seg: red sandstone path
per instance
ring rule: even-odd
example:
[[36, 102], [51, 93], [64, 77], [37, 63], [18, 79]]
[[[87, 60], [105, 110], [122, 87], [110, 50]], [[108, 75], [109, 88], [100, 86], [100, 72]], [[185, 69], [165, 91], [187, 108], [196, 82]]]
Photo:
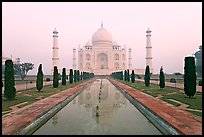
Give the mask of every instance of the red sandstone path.
[[168, 103], [153, 97], [149, 95], [135, 89], [117, 81], [111, 78], [107, 78], [111, 81], [117, 85], [136, 100], [141, 103], [154, 112], [166, 121], [173, 127], [178, 130], [181, 134], [188, 135], [202, 135], [202, 118], [192, 114], [191, 113], [180, 110], [180, 109], [173, 106], [168, 105]]
[[2, 119], [2, 135], [11, 135], [15, 134], [27, 126], [35, 120], [47, 112], [54, 106], [63, 101], [78, 91], [83, 88], [87, 85], [95, 80], [97, 78], [94, 78], [79, 84], [73, 87], [63, 91], [61, 91], [58, 93], [41, 100], [29, 105], [15, 111], [11, 112], [11, 114], [4, 117], [3, 115]]

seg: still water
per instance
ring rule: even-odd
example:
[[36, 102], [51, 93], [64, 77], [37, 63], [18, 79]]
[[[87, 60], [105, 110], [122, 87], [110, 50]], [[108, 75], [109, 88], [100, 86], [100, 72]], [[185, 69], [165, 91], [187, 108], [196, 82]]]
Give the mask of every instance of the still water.
[[127, 100], [119, 90], [106, 79], [98, 79], [90, 85], [68, 104], [49, 120], [33, 134], [36, 135], [40, 134], [42, 135], [49, 134], [62, 135], [66, 135], [70, 134], [75, 135], [79, 134], [82, 135], [112, 134], [118, 135], [127, 134], [131, 134], [160, 135], [162, 134], [139, 110]]

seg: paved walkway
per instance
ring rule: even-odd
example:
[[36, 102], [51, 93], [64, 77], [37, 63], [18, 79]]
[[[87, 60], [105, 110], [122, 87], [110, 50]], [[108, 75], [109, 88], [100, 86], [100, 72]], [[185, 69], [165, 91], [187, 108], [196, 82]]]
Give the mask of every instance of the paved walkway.
[[54, 106], [63, 101], [81, 89], [82, 89], [88, 84], [95, 80], [95, 78], [79, 84], [73, 87], [48, 97], [44, 99], [38, 101], [22, 108], [15, 111], [14, 111], [8, 115], [2, 117], [2, 135], [11, 135], [16, 134], [16, 133], [24, 128], [32, 122], [50, 110]]
[[178, 130], [181, 134], [188, 135], [202, 135], [202, 117], [199, 117], [188, 112], [186, 112], [167, 103], [163, 101], [153, 97], [124, 84], [112, 79], [113, 78], [109, 78], [111, 81], [117, 85], [136, 100], [154, 112], [159, 116], [166, 121], [173, 127]]
[[[17, 84], [15, 85], [16, 91], [19, 91], [29, 89], [36, 87], [36, 82], [30, 83], [28, 81], [26, 85], [26, 83], [22, 84]], [[46, 82], [45, 80], [43, 84], [45, 87], [45, 85], [49, 85], [52, 84], [52, 81]], [[4, 94], [4, 87], [2, 87], [2, 94]]]
[[[179, 88], [180, 89], [184, 89], [184, 84], [178, 83], [174, 84], [176, 83], [165, 82], [165, 85], [171, 87]], [[202, 92], [202, 86], [196, 86], [196, 90], [199, 92]], [[159, 81], [151, 80], [150, 79], [150, 83], [155, 84], [159, 84]], [[140, 79], [136, 79], [136, 81], [144, 82], [144, 80]]]

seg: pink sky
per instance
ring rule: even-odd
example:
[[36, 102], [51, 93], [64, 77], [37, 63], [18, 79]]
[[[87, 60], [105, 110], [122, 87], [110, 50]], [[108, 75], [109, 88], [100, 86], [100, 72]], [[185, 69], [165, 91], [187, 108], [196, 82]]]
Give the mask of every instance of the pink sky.
[[103, 25], [112, 35], [114, 40], [115, 40], [121, 45], [125, 44], [127, 48], [132, 47], [132, 63], [134, 68], [145, 68], [145, 56], [146, 36], [145, 32], [149, 26], [152, 31], [152, 51], [154, 72], [159, 73], [160, 67], [163, 66], [164, 72], [169, 73], [179, 72], [183, 73], [184, 63], [184, 58], [196, 52], [202, 43], [202, 2], [173, 2], [169, 3], [165, 2], [161, 3], [162, 2], [130, 2], [126, 3], [122, 2], [110, 2], [106, 3], [92, 2], [77, 2], [55, 3], [42, 2], [38, 3], [10, 2], [3, 2], [2, 5], [2, 46], [3, 54], [10, 57], [20, 57], [22, 62], [30, 62], [34, 63], [35, 67], [29, 74], [37, 74], [37, 70], [40, 63], [43, 63], [43, 70], [44, 74], [50, 74], [52, 65], [52, 51], [53, 41], [52, 32], [56, 26], [59, 33], [58, 41], [59, 49], [60, 67], [64, 67], [68, 68], [72, 67], [72, 49], [79, 45], [83, 46], [88, 40], [91, 40], [92, 35], [100, 26], [101, 21], [103, 21]]

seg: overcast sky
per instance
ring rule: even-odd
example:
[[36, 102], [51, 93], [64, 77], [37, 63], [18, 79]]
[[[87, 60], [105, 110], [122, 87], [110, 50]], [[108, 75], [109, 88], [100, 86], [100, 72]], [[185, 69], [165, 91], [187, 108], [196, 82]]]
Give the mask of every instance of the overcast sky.
[[105, 2], [101, 3], [97, 2], [75, 2], [77, 3], [69, 2], [49, 2], [41, 3], [23, 2], [2, 2], [2, 47], [3, 55], [15, 58], [20, 56], [21, 62], [29, 62], [34, 63], [35, 68], [27, 74], [37, 74], [37, 70], [40, 63], [43, 63], [43, 70], [44, 74], [50, 74], [52, 65], [52, 52], [53, 40], [52, 33], [55, 27], [59, 33], [58, 41], [59, 51], [59, 63], [61, 68], [64, 67], [68, 68], [72, 67], [72, 49], [79, 45], [83, 46], [86, 42], [90, 40], [94, 32], [100, 27], [101, 21], [103, 21], [103, 25], [112, 35], [114, 40], [115, 40], [121, 45], [125, 44], [127, 48], [132, 47], [132, 66], [135, 68], [145, 68], [146, 44], [146, 31], [148, 27], [152, 30], [152, 51], [154, 72], [159, 73], [160, 67], [163, 66], [164, 72], [169, 73], [179, 72], [183, 73], [184, 69], [184, 58], [195, 53], [199, 48], [202, 43], [202, 2], [162, 2], [143, 2]]

